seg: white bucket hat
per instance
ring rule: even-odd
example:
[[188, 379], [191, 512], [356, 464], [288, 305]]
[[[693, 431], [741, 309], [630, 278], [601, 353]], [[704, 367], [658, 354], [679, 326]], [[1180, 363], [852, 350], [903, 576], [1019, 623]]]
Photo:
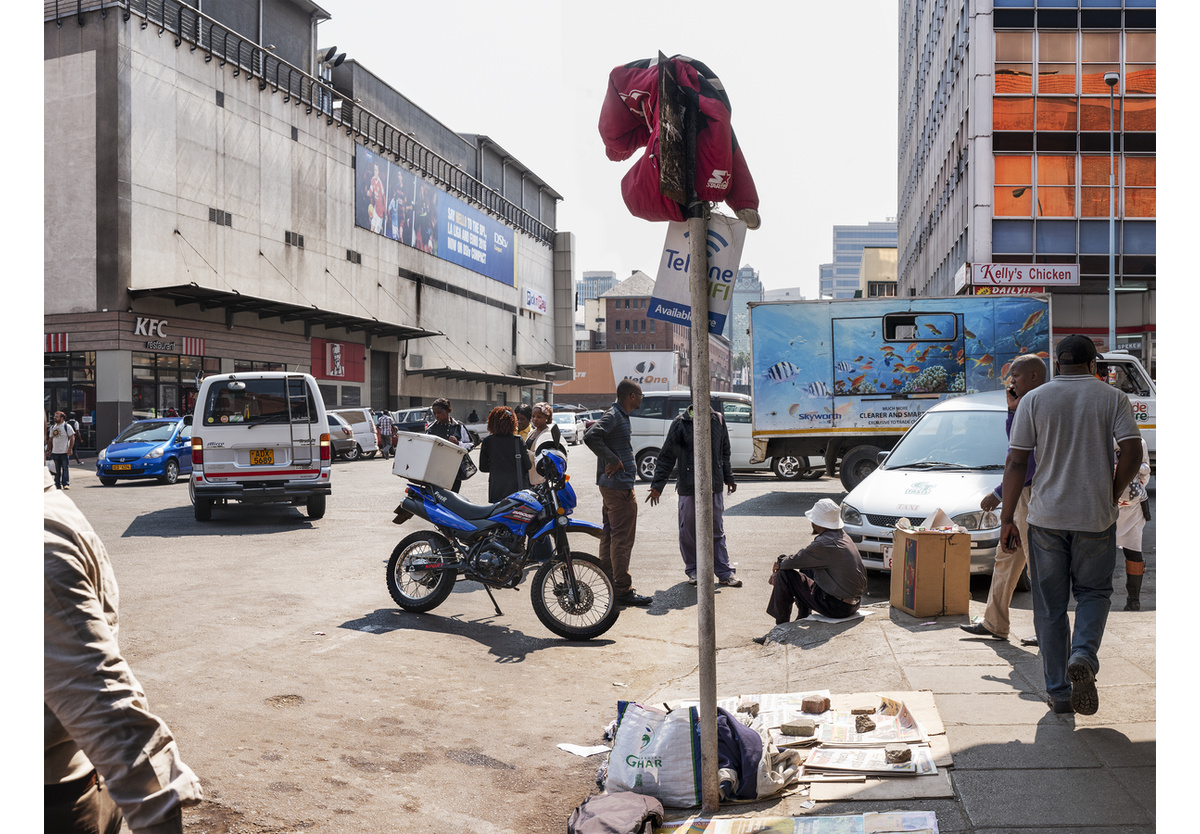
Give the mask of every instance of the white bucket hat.
[[829, 498], [819, 500], [812, 509], [804, 514], [816, 526], [828, 529], [842, 529], [844, 525], [840, 515], [840, 506]]

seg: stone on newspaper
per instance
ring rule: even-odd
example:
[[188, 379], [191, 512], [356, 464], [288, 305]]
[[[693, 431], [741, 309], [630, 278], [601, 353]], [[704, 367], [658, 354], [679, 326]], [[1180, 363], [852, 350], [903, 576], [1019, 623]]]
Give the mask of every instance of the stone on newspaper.
[[791, 736], [812, 737], [815, 732], [815, 721], [811, 718], [803, 717], [799, 717], [783, 723], [780, 729], [783, 734]]
[[869, 716], [860, 714], [856, 716], [855, 721], [856, 732], [861, 734], [868, 733], [876, 729], [876, 724]]
[[822, 696], [809, 695], [803, 698], [801, 708], [803, 712], [811, 714], [820, 714], [826, 712], [830, 706], [830, 698]]
[[885, 759], [888, 764], [899, 764], [911, 761], [912, 755], [911, 749], [907, 744], [899, 743], [889, 743], [885, 749]]
[[756, 699], [746, 696], [741, 696], [737, 708], [737, 713], [748, 713], [752, 718], [758, 715], [760, 707], [760, 702]]

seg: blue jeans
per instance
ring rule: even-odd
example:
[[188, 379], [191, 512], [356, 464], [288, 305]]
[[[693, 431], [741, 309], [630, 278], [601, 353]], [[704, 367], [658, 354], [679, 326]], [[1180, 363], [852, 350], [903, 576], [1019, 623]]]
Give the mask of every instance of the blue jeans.
[[54, 464], [54, 475], [56, 488], [60, 488], [69, 485], [69, 455], [66, 453], [58, 454], [52, 452], [51, 457]]
[[[1101, 532], [1092, 532], [1048, 529], [1029, 524], [1029, 569], [1032, 585], [1035, 630], [1043, 663], [1047, 694], [1054, 700], [1065, 700], [1070, 697], [1071, 687], [1067, 674], [1068, 663], [1077, 658], [1085, 660], [1095, 673], [1099, 671], [1098, 653], [1110, 607], [1113, 574], [1116, 562], [1115, 524]], [[1072, 594], [1076, 602], [1075, 621], [1073, 633], [1068, 618], [1068, 605]]]

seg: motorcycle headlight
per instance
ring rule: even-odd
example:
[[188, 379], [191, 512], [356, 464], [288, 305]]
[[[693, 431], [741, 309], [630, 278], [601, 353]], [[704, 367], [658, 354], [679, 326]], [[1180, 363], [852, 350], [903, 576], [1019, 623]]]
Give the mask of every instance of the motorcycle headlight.
[[150, 458], [158, 458], [162, 456], [165, 450], [165, 446], [156, 447], [145, 455], [145, 457]]
[[861, 514], [858, 510], [846, 503], [843, 503], [841, 508], [840, 515], [844, 524], [849, 524], [855, 526], [861, 526], [863, 522]]
[[952, 522], [965, 528], [969, 531], [974, 531], [998, 528], [1000, 524], [999, 514], [995, 511], [979, 511], [961, 514], [952, 518]]

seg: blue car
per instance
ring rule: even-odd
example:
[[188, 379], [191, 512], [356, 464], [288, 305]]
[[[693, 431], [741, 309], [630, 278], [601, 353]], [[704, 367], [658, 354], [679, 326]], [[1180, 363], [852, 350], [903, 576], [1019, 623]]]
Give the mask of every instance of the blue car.
[[181, 418], [162, 418], [135, 421], [99, 454], [97, 461], [97, 473], [102, 484], [110, 487], [122, 479], [156, 478], [164, 484], [175, 484], [180, 475], [191, 473], [191, 445], [192, 427]]

